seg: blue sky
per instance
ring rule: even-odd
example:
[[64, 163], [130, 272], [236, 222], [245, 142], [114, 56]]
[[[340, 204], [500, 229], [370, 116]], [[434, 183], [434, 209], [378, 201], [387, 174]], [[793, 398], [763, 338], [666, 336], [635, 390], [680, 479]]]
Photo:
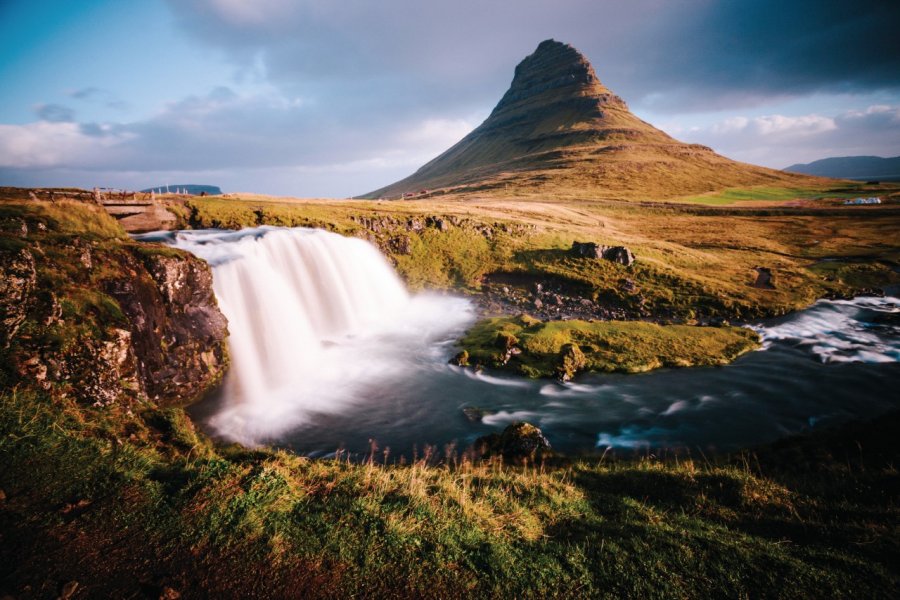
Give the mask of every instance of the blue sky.
[[778, 168], [831, 155], [900, 155], [900, 12], [895, 3], [863, 0], [855, 2], [748, 0], [519, 1], [467, 0], [424, 2], [417, 0], [183, 0], [137, 2], [133, 0], [0, 1], [0, 185], [62, 185], [140, 188], [169, 183], [212, 183], [228, 190], [302, 196], [340, 197], [364, 193], [405, 176], [462, 137], [484, 119], [509, 85], [515, 65], [547, 37], [574, 44], [591, 60], [601, 80], [627, 101], [636, 114], [680, 139], [707, 144], [729, 157]]

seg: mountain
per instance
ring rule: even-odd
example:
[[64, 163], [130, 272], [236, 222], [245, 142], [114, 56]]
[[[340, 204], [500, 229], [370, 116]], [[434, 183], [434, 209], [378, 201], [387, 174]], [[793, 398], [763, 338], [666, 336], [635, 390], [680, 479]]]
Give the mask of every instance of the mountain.
[[681, 143], [632, 114], [624, 101], [601, 83], [589, 61], [570, 45], [547, 39], [517, 66], [511, 86], [486, 120], [462, 140], [407, 178], [363, 196], [397, 198], [406, 193], [440, 190], [459, 192], [501, 191], [528, 194], [552, 193], [556, 196], [661, 198], [712, 191], [728, 187], [762, 184], [780, 184], [803, 181], [801, 176], [732, 161], [701, 145]]
[[888, 158], [873, 156], [849, 156], [847, 157], [834, 157], [822, 159], [806, 164], [795, 164], [788, 167], [784, 171], [827, 177], [864, 180], [900, 180], [900, 156]]
[[166, 185], [140, 190], [144, 193], [148, 193], [152, 191], [159, 194], [166, 193], [181, 193], [191, 195], [200, 195], [203, 191], [208, 195], [221, 195], [222, 191], [218, 186], [197, 184], [175, 184], [173, 185]]

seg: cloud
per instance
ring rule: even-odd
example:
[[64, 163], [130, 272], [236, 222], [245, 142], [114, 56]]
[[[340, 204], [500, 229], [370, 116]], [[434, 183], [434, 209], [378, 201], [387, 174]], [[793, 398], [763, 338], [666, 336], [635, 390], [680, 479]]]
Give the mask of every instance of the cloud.
[[95, 166], [111, 159], [109, 150], [127, 140], [130, 136], [126, 133], [115, 135], [91, 135], [85, 132], [79, 124], [71, 122], [61, 122], [42, 121], [21, 125], [0, 125], [0, 168], [33, 169], [37, 168], [86, 167]]
[[[88, 185], [97, 177], [124, 183], [176, 173], [184, 181], [206, 176], [241, 188], [297, 194], [359, 194], [407, 175], [461, 138], [487, 115], [509, 85], [516, 64], [550, 36], [574, 44], [592, 61], [601, 79], [630, 103], [676, 123], [683, 113], [762, 105], [787, 98], [891, 90], [883, 96], [892, 104], [900, 91], [900, 49], [893, 30], [900, 10], [898, 2], [814, 0], [731, 0], [727, 2], [647, 0], [623, 2], [520, 0], [514, 4], [499, 0], [381, 0], [167, 0], [171, 13], [185, 35], [198, 44], [197, 52], [226, 59], [235, 70], [235, 78], [209, 93], [172, 99], [149, 118], [131, 122], [111, 110], [128, 106], [106, 89], [91, 86], [72, 90], [64, 101], [98, 122], [76, 122], [76, 111], [58, 103], [38, 106], [39, 122], [0, 126], [0, 178], [7, 182], [68, 179], [69, 184]], [[679, 137], [705, 143], [737, 158], [777, 166], [836, 153], [897, 153], [896, 107], [875, 106], [840, 114], [744, 116], [689, 130], [667, 128]]]
[[129, 103], [116, 97], [111, 91], [96, 87], [90, 86], [69, 91], [67, 95], [72, 98], [82, 101], [96, 103], [100, 103], [106, 107], [118, 110], [125, 110], [131, 107]]
[[770, 115], [751, 118], [738, 116], [729, 118], [704, 128], [679, 129], [675, 126], [667, 129], [682, 140], [706, 144], [733, 158], [777, 168], [781, 168], [797, 162], [807, 162], [831, 156], [866, 155], [874, 154], [884, 156], [900, 155], [900, 106], [875, 105], [862, 110], [851, 110], [832, 117], [814, 114], [800, 116]]
[[73, 122], [75, 119], [75, 114], [72, 109], [62, 105], [52, 104], [40, 104], [35, 107], [35, 113], [41, 120], [55, 123], [62, 122]]
[[792, 0], [732, 0], [727, 2], [642, 0], [622, 3], [564, 0], [553, 3], [523, 0], [513, 6], [502, 0], [462, 0], [425, 3], [418, 0], [346, 0], [340, 3], [315, 0], [248, 2], [238, 0], [168, 0], [184, 29], [224, 51], [236, 64], [248, 67], [258, 62], [269, 81], [279, 86], [324, 87], [341, 79], [355, 79], [375, 97], [397, 90], [397, 105], [427, 102], [433, 105], [495, 102], [511, 77], [512, 67], [542, 40], [552, 36], [574, 44], [592, 59], [602, 80], [629, 101], [656, 110], [703, 110], [756, 105], [815, 92], [842, 93], [900, 88], [900, 48], [894, 30], [900, 16], [900, 3], [877, 0]]
[[[329, 116], [327, 108], [299, 97], [286, 97], [273, 90], [243, 95], [221, 86], [204, 95], [192, 96], [173, 102], [149, 119], [126, 123], [83, 123], [42, 121], [20, 125], [0, 125], [0, 174], [13, 181], [23, 181], [13, 170], [32, 172], [31, 180], [54, 171], [79, 174], [87, 184], [113, 173], [206, 173], [229, 177], [237, 184], [234, 173], [257, 183], [241, 185], [245, 189], [295, 194], [346, 195], [360, 194], [404, 176], [463, 137], [480, 121], [481, 115], [471, 119], [424, 119], [414, 116], [400, 123], [363, 115], [337, 120]], [[322, 186], [314, 191], [307, 187], [310, 177], [321, 179]], [[324, 184], [330, 173], [331, 191]], [[277, 180], [281, 188], [271, 186]]]

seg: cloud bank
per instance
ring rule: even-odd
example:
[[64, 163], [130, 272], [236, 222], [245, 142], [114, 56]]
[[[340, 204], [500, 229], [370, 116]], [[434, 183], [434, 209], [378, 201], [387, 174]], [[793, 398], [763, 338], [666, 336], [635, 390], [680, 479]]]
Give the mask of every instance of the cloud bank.
[[[708, 144], [730, 157], [776, 167], [835, 154], [900, 154], [900, 131], [895, 104], [900, 103], [900, 47], [893, 27], [900, 15], [900, 4], [873, 0], [849, 2], [800, 0], [786, 4], [772, 0], [713, 2], [707, 0], [606, 2], [591, 0], [522, 0], [513, 5], [497, 0], [443, 2], [344, 0], [168, 0], [168, 6], [179, 28], [205, 50], [231, 65], [236, 77], [206, 94], [172, 99], [152, 116], [132, 123], [116, 120], [117, 111], [129, 102], [93, 85], [69, 91], [65, 103], [35, 102], [35, 122], [0, 125], [0, 179], [3, 183], [147, 186], [166, 183], [158, 178], [214, 183], [227, 188], [300, 195], [356, 195], [403, 177], [457, 141], [484, 118], [508, 86], [515, 64], [549, 36], [572, 43], [591, 59], [601, 79], [636, 108], [672, 116], [742, 110], [809, 96], [885, 93], [898, 102], [830, 114], [733, 116], [696, 129], [668, 128], [677, 138]], [[96, 122], [78, 121], [79, 101], [109, 109], [107, 119]]]

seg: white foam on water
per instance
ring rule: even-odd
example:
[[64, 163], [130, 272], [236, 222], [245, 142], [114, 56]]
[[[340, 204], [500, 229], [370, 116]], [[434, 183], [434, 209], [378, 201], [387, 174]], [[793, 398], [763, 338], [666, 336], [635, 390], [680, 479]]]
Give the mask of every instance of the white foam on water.
[[175, 234], [174, 245], [207, 260], [213, 268], [213, 286], [222, 311], [229, 320], [231, 367], [224, 385], [225, 405], [208, 423], [222, 437], [252, 446], [274, 438], [320, 414], [338, 412], [365, 405], [366, 391], [374, 384], [388, 385], [410, 375], [411, 370], [447, 363], [439, 342], [456, 339], [475, 317], [471, 303], [461, 298], [433, 295], [411, 296], [382, 254], [369, 242], [314, 229], [262, 227], [234, 232], [212, 231], [186, 231]]
[[527, 411], [508, 411], [502, 410], [495, 413], [483, 416], [482, 422], [488, 425], [504, 425], [516, 422], [527, 421], [539, 416], [538, 413]]
[[751, 327], [760, 334], [763, 344], [763, 350], [770, 348], [774, 342], [789, 343], [805, 349], [824, 363], [845, 363], [849, 362], [886, 363], [900, 361], [900, 320], [894, 317], [900, 313], [900, 299], [893, 297], [862, 297], [851, 300], [820, 300], [808, 309], [779, 324], [771, 326], [758, 325]]
[[672, 403], [665, 411], [660, 414], [663, 416], [668, 416], [676, 413], [688, 408], [689, 404], [688, 402], [683, 400], [679, 400]]

